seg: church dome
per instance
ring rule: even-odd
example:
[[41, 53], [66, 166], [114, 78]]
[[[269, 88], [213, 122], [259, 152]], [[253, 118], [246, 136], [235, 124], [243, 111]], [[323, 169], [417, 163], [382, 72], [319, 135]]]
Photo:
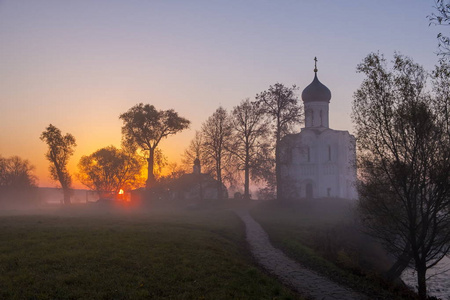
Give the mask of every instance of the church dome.
[[317, 72], [315, 72], [314, 80], [303, 90], [302, 94], [302, 98], [304, 102], [329, 102], [331, 98], [331, 93], [329, 89], [319, 81], [317, 76]]

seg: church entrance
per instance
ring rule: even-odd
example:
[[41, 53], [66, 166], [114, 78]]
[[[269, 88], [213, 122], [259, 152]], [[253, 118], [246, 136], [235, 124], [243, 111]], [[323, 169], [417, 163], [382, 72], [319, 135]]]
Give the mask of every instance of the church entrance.
[[311, 183], [307, 183], [309, 184], [306, 184], [306, 198], [312, 199], [313, 197], [313, 187]]

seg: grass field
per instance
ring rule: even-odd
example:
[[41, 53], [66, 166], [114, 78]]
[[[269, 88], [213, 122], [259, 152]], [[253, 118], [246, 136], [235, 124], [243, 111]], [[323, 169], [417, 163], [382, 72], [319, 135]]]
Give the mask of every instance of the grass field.
[[162, 213], [77, 213], [69, 210], [61, 213], [47, 213], [32, 215], [0, 216], [0, 299], [300, 299], [296, 295], [256, 267], [246, 246], [243, 225], [232, 212], [215, 210]]
[[294, 205], [280, 206], [279, 203], [262, 203], [251, 210], [252, 216], [258, 221], [268, 234], [273, 245], [281, 249], [289, 256], [308, 268], [312, 269], [333, 280], [368, 295], [372, 299], [415, 299], [416, 295], [405, 288], [384, 282], [379, 273], [389, 267], [390, 263], [379, 245], [361, 233], [350, 210], [350, 203], [344, 202], [340, 199], [321, 200]]

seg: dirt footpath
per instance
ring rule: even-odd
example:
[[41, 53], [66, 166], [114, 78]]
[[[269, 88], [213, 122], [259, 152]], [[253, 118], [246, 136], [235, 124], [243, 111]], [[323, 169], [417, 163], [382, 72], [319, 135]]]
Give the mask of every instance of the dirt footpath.
[[236, 212], [246, 226], [246, 239], [250, 246], [253, 255], [261, 266], [271, 273], [278, 277], [283, 283], [289, 286], [302, 295], [310, 299], [331, 300], [356, 300], [369, 299], [363, 295], [341, 286], [318, 274], [301, 266], [300, 264], [289, 258], [280, 250], [273, 247], [270, 243], [267, 234], [262, 228], [250, 215], [247, 211], [241, 210]]

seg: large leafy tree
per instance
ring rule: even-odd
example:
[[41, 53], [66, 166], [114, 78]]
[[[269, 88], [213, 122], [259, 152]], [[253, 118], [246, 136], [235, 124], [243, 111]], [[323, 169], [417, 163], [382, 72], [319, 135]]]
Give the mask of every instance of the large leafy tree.
[[386, 61], [381, 54], [369, 54], [356, 69], [366, 77], [354, 96], [352, 115], [356, 130], [360, 183], [358, 187], [359, 197], [359, 209], [364, 223], [369, 233], [381, 240], [388, 251], [398, 259], [394, 272], [400, 272], [410, 263], [417, 272], [418, 291], [421, 299], [426, 299], [426, 271], [435, 265], [448, 253], [450, 245], [450, 144], [447, 127], [448, 116], [442, 106], [445, 95], [445, 88], [450, 82], [449, 77], [439, 69], [433, 74], [434, 86], [430, 93], [426, 91], [427, 72], [409, 58], [395, 54], [392, 69], [388, 68]]
[[125, 144], [133, 145], [147, 153], [148, 171], [148, 175], [146, 185], [147, 189], [154, 185], [156, 180], [154, 172], [155, 152], [162, 139], [179, 132], [189, 127], [190, 121], [181, 117], [173, 110], [158, 110], [152, 105], [140, 103], [131, 108], [126, 112], [121, 114], [119, 118], [123, 121], [122, 133]]
[[231, 116], [231, 122], [233, 134], [229, 147], [229, 151], [236, 157], [237, 167], [238, 171], [244, 171], [244, 199], [250, 199], [250, 177], [255, 180], [259, 179], [261, 172], [258, 172], [258, 169], [265, 166], [264, 161], [266, 151], [269, 147], [268, 139], [269, 127], [262, 108], [258, 104], [245, 98], [238, 106], [234, 107]]
[[140, 173], [142, 166], [141, 160], [133, 153], [129, 153], [113, 146], [102, 148], [87, 156], [82, 156], [78, 165], [79, 170], [78, 177], [81, 183], [98, 193], [100, 197], [112, 195], [117, 195], [120, 189], [129, 189], [139, 186]]
[[48, 145], [48, 150], [45, 157], [50, 161], [50, 168], [49, 166], [50, 174], [52, 179], [59, 182], [63, 190], [64, 198], [64, 204], [70, 204], [71, 183], [72, 183], [71, 177], [67, 169], [67, 165], [70, 157], [73, 155], [76, 144], [75, 138], [70, 134], [63, 135], [59, 129], [51, 124], [41, 133], [40, 139]]
[[283, 199], [282, 182], [280, 159], [281, 159], [280, 146], [281, 139], [287, 134], [292, 133], [293, 128], [301, 123], [302, 117], [302, 108], [299, 104], [295, 91], [297, 89], [295, 85], [291, 87], [287, 87], [280, 83], [276, 83], [267, 90], [256, 95], [256, 102], [261, 108], [265, 115], [269, 117], [272, 122], [270, 123], [273, 134], [275, 153], [275, 170], [277, 197], [279, 200]]

